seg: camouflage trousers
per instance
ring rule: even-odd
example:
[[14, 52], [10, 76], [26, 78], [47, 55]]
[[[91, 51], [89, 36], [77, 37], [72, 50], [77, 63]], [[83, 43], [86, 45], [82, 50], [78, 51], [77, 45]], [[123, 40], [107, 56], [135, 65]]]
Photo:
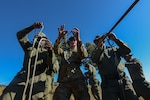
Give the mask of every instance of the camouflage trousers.
[[91, 85], [91, 90], [92, 94], [96, 100], [101, 100], [101, 96], [100, 89], [99, 90], [100, 86], [97, 84], [93, 84], [95, 85]]
[[[0, 100], [22, 100], [22, 98], [26, 82], [26, 73], [22, 73], [24, 74], [17, 74], [11, 82], [4, 90], [0, 98]], [[51, 78], [46, 75], [48, 74], [42, 73], [41, 74], [34, 77], [33, 87], [32, 90], [31, 99], [34, 100], [49, 100], [49, 96], [48, 98], [49, 94], [48, 96], [51, 87], [50, 86]], [[29, 96], [30, 86], [31, 88], [31, 83], [32, 77], [29, 81], [28, 86], [26, 91], [24, 100], [28, 100]]]
[[142, 96], [145, 100], [150, 100], [150, 83], [145, 80], [135, 80], [137, 81], [133, 81], [133, 86], [138, 96]]
[[69, 82], [63, 83], [59, 83], [59, 85], [56, 89], [53, 97], [53, 100], [70, 100], [71, 93], [72, 95], [73, 93], [75, 100], [90, 100], [90, 96], [89, 95], [87, 86], [84, 79], [76, 79], [76, 80]]
[[119, 100], [138, 100], [138, 98], [133, 87], [131, 82], [127, 76], [125, 75], [120, 79], [108, 79], [104, 81], [102, 79], [102, 86], [101, 84], [102, 90], [102, 99], [105, 100], [118, 100], [119, 97]]

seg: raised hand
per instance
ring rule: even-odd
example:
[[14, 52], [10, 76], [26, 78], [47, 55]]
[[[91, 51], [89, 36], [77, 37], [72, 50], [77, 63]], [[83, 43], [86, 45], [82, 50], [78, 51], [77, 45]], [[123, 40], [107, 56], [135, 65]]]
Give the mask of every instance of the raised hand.
[[76, 26], [71, 32], [73, 33], [74, 37], [76, 37], [77, 41], [80, 41], [80, 31]]
[[64, 29], [65, 25], [61, 25], [59, 29], [58, 27], [59, 37], [63, 37], [65, 34], [66, 36], [66, 34], [68, 31]]
[[41, 28], [43, 25], [43, 23], [41, 22], [36, 22], [31, 26], [34, 28]]

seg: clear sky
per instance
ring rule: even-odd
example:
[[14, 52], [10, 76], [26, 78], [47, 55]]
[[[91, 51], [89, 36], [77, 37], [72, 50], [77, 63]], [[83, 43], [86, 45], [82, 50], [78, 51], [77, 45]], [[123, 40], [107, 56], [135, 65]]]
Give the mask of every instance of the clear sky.
[[[54, 42], [58, 35], [58, 27], [63, 24], [65, 24], [65, 29], [70, 30], [77, 26], [80, 30], [83, 43], [89, 42], [93, 42], [94, 37], [99, 34], [103, 34], [109, 31], [112, 27], [122, 15], [135, 0], [0, 0], [0, 30], [1, 28], [0, 37], [1, 35], [0, 44], [1, 48], [0, 49], [0, 84], [4, 84], [7, 85], [14, 77], [17, 73], [22, 67], [23, 60], [24, 56], [24, 53], [16, 37], [16, 33], [27, 26], [32, 25], [34, 22], [39, 21], [43, 22], [44, 26], [44, 30], [43, 31], [54, 44]], [[150, 81], [150, 59], [150, 46], [149, 42], [150, 38], [150, 0], [140, 0], [138, 3], [128, 14], [119, 24], [113, 31], [117, 37], [127, 43], [131, 47], [133, 56], [137, 58], [142, 62], [143, 66], [144, 73], [148, 81]], [[29, 36], [31, 42], [36, 31], [32, 31]]]

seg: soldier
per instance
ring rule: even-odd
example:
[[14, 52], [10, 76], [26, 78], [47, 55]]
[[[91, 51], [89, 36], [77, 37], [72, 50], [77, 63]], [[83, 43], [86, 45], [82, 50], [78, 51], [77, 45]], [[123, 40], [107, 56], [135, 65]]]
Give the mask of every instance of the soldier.
[[[138, 100], [138, 99], [132, 85], [130, 80], [129, 79], [126, 75], [124, 71], [124, 65], [122, 61], [121, 62], [121, 57], [126, 54], [130, 53], [131, 50], [130, 49], [124, 42], [120, 40], [111, 32], [112, 33], [108, 33], [102, 36], [96, 36], [94, 42], [97, 46], [97, 47], [93, 53], [91, 57], [92, 61], [98, 65], [99, 72], [102, 80], [101, 86], [102, 88], [102, 99], [105, 100], [118, 100], [118, 98], [121, 100]], [[107, 36], [119, 46], [105, 46], [106, 39], [105, 39]]]
[[65, 50], [65, 49], [60, 48], [60, 41], [64, 36], [67, 32], [68, 31], [64, 30], [64, 25], [63, 25], [58, 29], [59, 33], [58, 38], [57, 38], [55, 43], [54, 46], [54, 50], [56, 54], [60, 56], [61, 60], [60, 63], [60, 67], [58, 79], [59, 85], [56, 89], [53, 98], [53, 100], [69, 100], [72, 93], [74, 96], [75, 100], [89, 100], [88, 88], [87, 88], [84, 76], [80, 68], [81, 64], [81, 60], [86, 57], [88, 56], [88, 54], [85, 48], [80, 39], [80, 34], [79, 29], [75, 28], [72, 31], [74, 35], [75, 36], [71, 36], [67, 42], [69, 46], [69, 49]]
[[96, 100], [101, 100], [100, 94], [100, 90], [99, 87], [100, 87], [99, 83], [100, 85], [99, 81], [96, 76], [96, 68], [92, 65], [88, 63], [86, 63], [84, 67], [86, 67], [84, 68], [88, 70], [89, 71], [85, 73], [85, 75], [88, 80], [88, 82], [91, 87], [91, 91], [93, 95]]
[[141, 62], [137, 59], [136, 58], [132, 58], [132, 54], [128, 54], [124, 56], [125, 61], [126, 59], [125, 66], [126, 66], [128, 70], [130, 75], [133, 82], [133, 86], [138, 96], [142, 96], [145, 100], [150, 100], [150, 84], [147, 80], [146, 82], [146, 79], [144, 75]]
[[34, 29], [43, 27], [42, 26], [42, 22], [35, 22], [34, 24], [18, 32], [17, 33], [17, 37], [20, 44], [23, 49], [25, 54], [24, 58], [23, 67], [17, 74], [8, 86], [4, 90], [0, 100], [48, 100], [48, 93], [50, 90], [46, 92], [45, 94], [46, 90], [50, 89], [50, 82], [48, 76], [51, 76], [52, 71], [55, 71], [53, 70], [53, 66], [57, 61], [57, 60], [53, 51], [51, 41], [47, 39], [45, 34], [41, 32], [34, 36], [34, 43], [31, 43], [28, 38], [28, 34]]

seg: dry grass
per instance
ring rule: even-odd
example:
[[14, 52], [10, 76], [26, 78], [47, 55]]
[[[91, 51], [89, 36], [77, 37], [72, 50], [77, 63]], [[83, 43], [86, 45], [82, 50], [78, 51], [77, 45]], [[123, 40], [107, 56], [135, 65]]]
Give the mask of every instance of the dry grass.
[[5, 87], [4, 85], [0, 85], [0, 95], [1, 95]]
[[[57, 86], [54, 86], [54, 89], [50, 92], [50, 100], [52, 100], [53, 94], [54, 93], [55, 89]], [[0, 85], [0, 96], [5, 88], [5, 86], [4, 85]], [[90, 100], [95, 100], [94, 97], [93, 97], [89, 88]], [[74, 100], [74, 98], [73, 95], [71, 96], [70, 100]], [[145, 100], [142, 97], [139, 98], [139, 100]], [[90, 88], [90, 87], [89, 87]]]

